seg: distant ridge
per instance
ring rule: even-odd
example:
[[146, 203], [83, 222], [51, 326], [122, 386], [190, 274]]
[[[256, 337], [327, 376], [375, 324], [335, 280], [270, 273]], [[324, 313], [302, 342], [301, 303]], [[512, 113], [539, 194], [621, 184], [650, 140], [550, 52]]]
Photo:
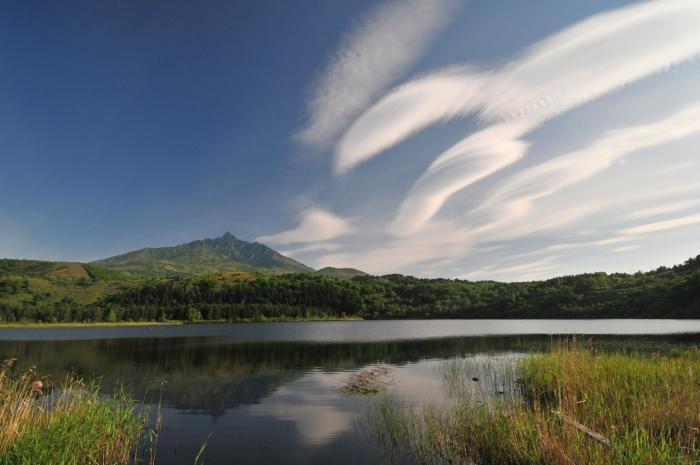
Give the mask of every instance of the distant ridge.
[[360, 270], [353, 268], [346, 268], [326, 267], [316, 271], [316, 274], [335, 278], [340, 280], [344, 280], [351, 279], [357, 276], [368, 276], [368, 274]]
[[199, 240], [171, 247], [146, 248], [95, 261], [94, 263], [136, 276], [165, 277], [197, 275], [233, 271], [256, 271], [268, 274], [278, 274], [294, 272], [315, 272], [312, 268], [283, 255], [271, 248], [257, 242], [244, 241], [227, 232], [219, 238]]

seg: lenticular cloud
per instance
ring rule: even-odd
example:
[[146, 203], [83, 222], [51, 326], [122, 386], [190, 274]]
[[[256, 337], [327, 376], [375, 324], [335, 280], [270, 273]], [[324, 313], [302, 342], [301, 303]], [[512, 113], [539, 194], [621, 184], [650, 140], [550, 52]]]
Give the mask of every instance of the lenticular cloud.
[[460, 116], [475, 115], [482, 124], [491, 126], [467, 137], [440, 155], [427, 171], [413, 186], [390, 227], [391, 231], [402, 236], [412, 234], [429, 220], [454, 193], [520, 159], [528, 148], [522, 137], [548, 119], [614, 90], [700, 54], [700, 2], [693, 0], [647, 2], [596, 15], [567, 28], [528, 48], [515, 59], [498, 70], [477, 70], [470, 67], [450, 68], [407, 83], [395, 89], [360, 116], [338, 142], [335, 153], [335, 173], [343, 174], [432, 124]]

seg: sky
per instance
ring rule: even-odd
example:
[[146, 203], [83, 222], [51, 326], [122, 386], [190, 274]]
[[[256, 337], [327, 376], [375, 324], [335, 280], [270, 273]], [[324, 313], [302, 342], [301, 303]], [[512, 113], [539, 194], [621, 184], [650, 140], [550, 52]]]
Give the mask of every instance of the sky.
[[148, 246], [168, 246], [230, 232], [245, 240], [257, 240], [311, 266], [355, 267], [374, 274], [394, 273], [467, 279], [528, 280], [592, 271], [629, 272], [676, 264], [700, 253], [700, 3], [695, 0], [651, 1], [386, 0], [378, 1], [109, 1], [33, 2], [0, 2], [0, 257], [89, 261]]

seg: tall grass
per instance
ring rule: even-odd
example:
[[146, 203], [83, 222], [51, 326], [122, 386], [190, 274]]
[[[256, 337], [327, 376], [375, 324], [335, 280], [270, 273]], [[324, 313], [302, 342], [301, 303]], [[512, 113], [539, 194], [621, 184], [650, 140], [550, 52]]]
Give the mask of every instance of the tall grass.
[[[663, 355], [630, 353], [601, 353], [570, 344], [558, 346], [548, 353], [523, 357], [494, 377], [495, 386], [472, 389], [475, 367], [469, 363], [449, 365], [443, 374], [447, 391], [458, 394], [457, 402], [440, 407], [416, 408], [389, 397], [380, 400], [371, 411], [371, 424], [390, 461], [396, 463], [436, 464], [573, 465], [624, 464], [645, 465], [700, 464], [700, 349], [677, 351]], [[586, 427], [609, 439], [609, 446], [585, 433]], [[506, 392], [520, 392], [510, 397]]]
[[143, 415], [136, 412], [133, 400], [123, 390], [108, 397], [100, 396], [96, 384], [86, 384], [74, 378], [68, 378], [60, 385], [52, 386], [32, 370], [15, 374], [11, 361], [4, 361], [0, 367], [0, 465], [119, 465], [132, 463], [136, 459], [146, 420]]
[[489, 402], [495, 399], [515, 400], [521, 393], [520, 385], [514, 382], [517, 377], [517, 354], [508, 354], [499, 357], [479, 356], [452, 360], [444, 363], [438, 370], [442, 377], [442, 382], [445, 393], [449, 398], [465, 399], [480, 402]]

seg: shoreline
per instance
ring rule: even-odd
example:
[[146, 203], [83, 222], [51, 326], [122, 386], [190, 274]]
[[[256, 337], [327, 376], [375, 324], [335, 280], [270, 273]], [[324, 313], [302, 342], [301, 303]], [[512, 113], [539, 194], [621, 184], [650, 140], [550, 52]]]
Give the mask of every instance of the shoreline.
[[40, 322], [0, 322], [0, 329], [55, 328], [94, 327], [124, 327], [204, 325], [211, 324], [219, 325], [230, 324], [283, 323], [332, 322], [355, 321], [479, 321], [560, 321], [577, 320], [582, 321], [605, 320], [649, 320], [678, 321], [691, 321], [700, 320], [700, 318], [662, 318], [638, 317], [576, 318], [412, 318], [372, 319], [357, 317], [320, 317], [318, 318], [301, 318], [297, 319], [283, 318], [268, 318], [263, 320], [255, 319], [242, 319], [233, 321], [223, 320], [207, 320], [189, 321], [183, 320], [155, 321], [130, 321], [108, 322], [58, 322], [54, 323]]
[[174, 320], [162, 322], [163, 321], [130, 321], [108, 322], [59, 322], [55, 323], [39, 322], [0, 322], [0, 329], [23, 328], [59, 328], [63, 327], [67, 328], [74, 327], [119, 327], [142, 326], [167, 326], [190, 325], [215, 324], [248, 324], [252, 323], [311, 322], [336, 321], [371, 321], [362, 318], [348, 317], [339, 317], [335, 318], [306, 318], [300, 319], [268, 318], [264, 321], [253, 319], [231, 321], [223, 320], [204, 320], [196, 321]]

